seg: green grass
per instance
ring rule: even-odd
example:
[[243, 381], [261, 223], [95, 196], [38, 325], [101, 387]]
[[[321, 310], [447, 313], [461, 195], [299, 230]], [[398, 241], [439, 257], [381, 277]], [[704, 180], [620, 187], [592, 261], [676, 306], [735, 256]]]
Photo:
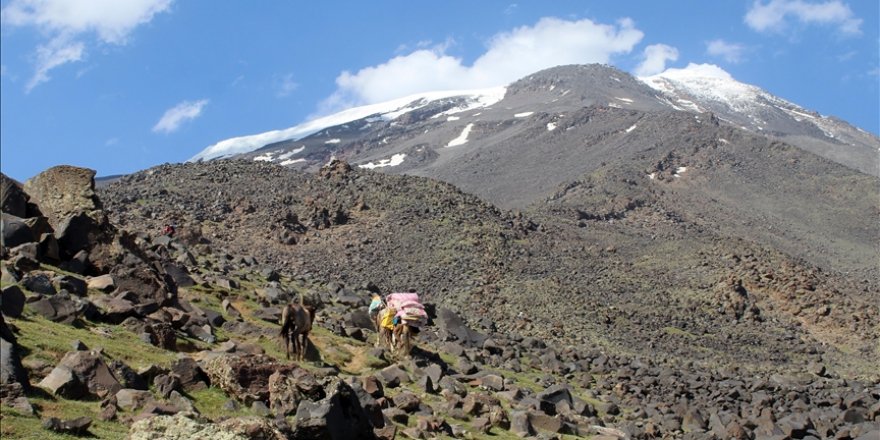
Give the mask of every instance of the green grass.
[[86, 321], [79, 327], [52, 322], [42, 317], [28, 313], [25, 317], [17, 319], [12, 318], [8, 321], [19, 329], [18, 342], [24, 349], [23, 358], [33, 357], [54, 364], [62, 358], [65, 353], [72, 350], [72, 342], [79, 339], [90, 349], [102, 348], [103, 352], [112, 359], [121, 360], [134, 369], [145, 367], [151, 364], [168, 365], [174, 360], [175, 354], [151, 345], [141, 340], [138, 336], [118, 325], [99, 324]]
[[211, 420], [217, 420], [223, 417], [228, 417], [232, 416], [237, 417], [254, 415], [250, 409], [239, 403], [239, 409], [235, 411], [229, 411], [223, 408], [226, 403], [232, 399], [226, 395], [223, 391], [215, 387], [210, 387], [205, 389], [187, 393], [200, 413], [200, 414]]
[[671, 326], [667, 326], [662, 329], [665, 333], [676, 336], [681, 336], [690, 339], [698, 339], [698, 336], [685, 330], [675, 327]]
[[[328, 364], [336, 365], [344, 371], [349, 372], [354, 368], [346, 365], [351, 362], [356, 356], [357, 345], [363, 343], [336, 335], [322, 327], [314, 327], [310, 335], [310, 341], [318, 349], [322, 361]], [[355, 367], [354, 369], [361, 369]]]
[[449, 354], [444, 351], [438, 351], [438, 354], [442, 361], [452, 368], [456, 368], [458, 364], [458, 358]]
[[66, 420], [82, 417], [90, 417], [92, 421], [89, 431], [95, 438], [106, 439], [121, 439], [126, 437], [129, 431], [128, 426], [117, 422], [107, 422], [99, 420], [96, 416], [100, 411], [100, 401], [77, 401], [47, 397], [41, 397], [29, 396], [29, 400], [37, 411], [38, 416], [30, 416], [24, 415], [4, 405], [0, 406], [0, 436], [4, 439], [39, 439], [54, 440], [83, 438], [53, 432], [42, 428], [42, 420], [51, 417], [55, 417]]
[[81, 275], [66, 271], [59, 268], [55, 266], [45, 263], [40, 263], [40, 269], [42, 270], [49, 271], [57, 273], [61, 275], [66, 275], [81, 279], [85, 278]]

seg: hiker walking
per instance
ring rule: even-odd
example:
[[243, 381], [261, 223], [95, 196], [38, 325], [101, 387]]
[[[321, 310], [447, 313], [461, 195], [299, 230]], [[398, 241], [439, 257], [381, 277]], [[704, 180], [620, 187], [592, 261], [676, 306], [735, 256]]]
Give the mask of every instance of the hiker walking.
[[167, 236], [169, 237], [173, 237], [175, 233], [175, 228], [173, 225], [169, 224], [165, 224], [164, 228], [163, 226], [162, 234]]

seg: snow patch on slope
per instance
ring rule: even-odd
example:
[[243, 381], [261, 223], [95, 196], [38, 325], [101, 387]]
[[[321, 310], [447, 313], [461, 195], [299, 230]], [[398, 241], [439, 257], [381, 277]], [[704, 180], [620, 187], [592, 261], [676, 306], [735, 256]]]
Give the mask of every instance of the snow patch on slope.
[[273, 157], [274, 154], [278, 153], [278, 151], [274, 151], [272, 152], [268, 152], [258, 156], [254, 157], [253, 160], [256, 161], [272, 162], [274, 160]]
[[365, 164], [359, 165], [359, 168], [372, 169], [384, 167], [391, 167], [399, 165], [405, 160], [406, 154], [400, 153], [399, 154], [395, 154], [389, 159], [383, 159], [376, 163], [372, 162]]
[[285, 160], [280, 163], [280, 165], [285, 166], [291, 165], [297, 163], [304, 162], [307, 160], [303, 158], [299, 158], [297, 159], [291, 159]]
[[305, 148], [304, 144], [303, 146], [285, 153], [278, 156], [277, 160], [285, 160], [301, 152], [305, 149]]
[[465, 144], [467, 141], [468, 136], [474, 124], [470, 122], [463, 130], [459, 136], [452, 140], [447, 144], [447, 147], [451, 147], [458, 146]]

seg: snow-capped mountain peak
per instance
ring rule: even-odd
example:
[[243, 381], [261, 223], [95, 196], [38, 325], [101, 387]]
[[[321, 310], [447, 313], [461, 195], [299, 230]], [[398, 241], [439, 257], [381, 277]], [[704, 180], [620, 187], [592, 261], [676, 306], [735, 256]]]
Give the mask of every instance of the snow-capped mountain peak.
[[[725, 124], [783, 141], [868, 174], [877, 175], [876, 155], [878, 138], [833, 117], [826, 117], [775, 96], [759, 87], [739, 82], [720, 67], [709, 64], [691, 64], [681, 69], [669, 69], [658, 75], [635, 78], [610, 66], [592, 65], [559, 66], [536, 73], [503, 87], [477, 90], [428, 92], [376, 104], [353, 108], [285, 129], [225, 140], [208, 147], [189, 161], [195, 161], [238, 156], [245, 160], [267, 161], [304, 169], [324, 163], [329, 155], [340, 154], [347, 160], [367, 168], [394, 168], [397, 173], [469, 160], [465, 156], [483, 148], [499, 148], [509, 154], [511, 145], [531, 145], [528, 137], [545, 146], [545, 140], [534, 137], [536, 133], [574, 133], [580, 130], [596, 130], [585, 115], [593, 109], [624, 109], [642, 115], [674, 115], [681, 112], [696, 114], [710, 113]], [[645, 127], [638, 120], [622, 120], [619, 133], [637, 138]], [[525, 128], [532, 124], [542, 129], [533, 131]]]
[[373, 116], [386, 120], [392, 120], [403, 114], [423, 107], [434, 101], [445, 98], [464, 97], [466, 104], [446, 111], [445, 114], [449, 114], [489, 106], [503, 99], [507, 88], [501, 87], [472, 90], [456, 90], [427, 92], [408, 96], [385, 102], [352, 108], [330, 115], [314, 119], [286, 129], [270, 131], [253, 135], [232, 138], [221, 141], [206, 148], [187, 161], [192, 162], [229, 157], [250, 152], [272, 143], [288, 140], [296, 140], [330, 127]]
[[877, 175], [876, 154], [877, 137], [835, 118], [824, 116], [776, 96], [758, 87], [737, 81], [727, 72], [714, 64], [691, 64], [682, 69], [668, 69], [660, 74], [638, 78], [659, 93], [657, 98], [674, 109], [699, 113], [712, 112], [720, 119], [746, 130], [778, 137], [813, 152], [869, 174]]
[[694, 109], [695, 101], [702, 102], [712, 102], [725, 105], [730, 109], [736, 111], [749, 111], [764, 105], [764, 101], [775, 101], [789, 105], [793, 105], [769, 94], [757, 87], [736, 81], [730, 74], [716, 65], [708, 64], [695, 64], [691, 63], [686, 68], [680, 69], [671, 68], [657, 75], [638, 78], [655, 89], [674, 96], [679, 95], [683, 91], [692, 96], [696, 100], [690, 100], [680, 96], [676, 101], [669, 103], [674, 107], [684, 110]]

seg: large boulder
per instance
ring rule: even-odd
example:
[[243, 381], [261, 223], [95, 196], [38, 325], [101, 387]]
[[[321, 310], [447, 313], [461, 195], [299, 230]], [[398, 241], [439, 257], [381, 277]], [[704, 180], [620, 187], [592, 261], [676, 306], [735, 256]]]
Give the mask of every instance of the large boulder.
[[91, 301], [97, 308], [100, 314], [102, 321], [117, 324], [122, 323], [126, 318], [136, 315], [134, 306], [131, 302], [121, 298], [113, 297], [105, 294], [101, 294], [90, 297]]
[[134, 293], [133, 297], [128, 299], [133, 303], [138, 304], [154, 303], [162, 306], [169, 305], [174, 303], [176, 299], [176, 295], [174, 292], [157, 273], [146, 266], [142, 266], [134, 268], [127, 268], [123, 266], [116, 266], [111, 273], [114, 280], [115, 280], [118, 291], [126, 291]]
[[34, 271], [25, 275], [21, 281], [21, 285], [26, 289], [31, 292], [44, 295], [55, 295], [58, 291], [53, 283], [49, 273], [43, 272], [38, 272]]
[[356, 393], [348, 384], [336, 377], [331, 377], [325, 388], [326, 397], [316, 402], [305, 400], [299, 404], [296, 414], [296, 424], [294, 428], [293, 439], [325, 439], [330, 440], [353, 439], [376, 439], [371, 422], [371, 416], [361, 406]]
[[60, 256], [66, 259], [72, 258], [77, 253], [81, 251], [90, 249], [103, 240], [105, 236], [105, 232], [101, 227], [100, 223], [94, 219], [91, 215], [85, 212], [79, 212], [67, 216], [52, 225], [55, 230], [54, 235], [59, 247]]
[[199, 366], [194, 359], [187, 357], [182, 357], [171, 363], [171, 373], [177, 376], [180, 380], [181, 385], [185, 391], [193, 391], [207, 388], [209, 380], [204, 371]]
[[185, 267], [172, 263], [166, 263], [163, 267], [165, 272], [173, 281], [176, 286], [181, 287], [190, 287], [196, 284]]
[[44, 380], [37, 385], [54, 394], [73, 399], [82, 397], [86, 394], [93, 397], [102, 398], [115, 394], [123, 387], [98, 352], [99, 351], [72, 351], [67, 353], [61, 361]]
[[568, 407], [569, 411], [573, 406], [573, 398], [567, 386], [563, 385], [554, 385], [535, 395], [539, 403], [539, 409], [550, 416], [566, 412], [564, 409]]
[[463, 345], [481, 348], [488, 336], [472, 329], [467, 326], [459, 315], [450, 309], [440, 308], [438, 310], [436, 323], [440, 330], [440, 334], [442, 338], [447, 339], [451, 338], [456, 339]]
[[[123, 262], [128, 255], [136, 252], [132, 240], [124, 241], [126, 234], [121, 234], [108, 222], [107, 217], [94, 190], [94, 170], [69, 166], [57, 166], [49, 169], [29, 180], [24, 184], [24, 189], [45, 217], [54, 232], [62, 267], [81, 253], [85, 252], [92, 267], [86, 268], [95, 273], [107, 273], [111, 267]], [[81, 274], [82, 270], [71, 270]]]
[[65, 290], [70, 293], [79, 296], [85, 296], [87, 293], [87, 283], [82, 279], [74, 276], [66, 275], [60, 275], [52, 278], [52, 284], [58, 291]]
[[27, 223], [21, 218], [4, 212], [0, 214], [0, 229], [2, 229], [2, 244], [8, 248], [12, 248], [22, 244], [37, 241], [37, 238]]
[[248, 440], [247, 436], [243, 434], [237, 434], [214, 423], [204, 423], [196, 421], [182, 414], [177, 414], [173, 416], [160, 415], [140, 420], [133, 423], [129, 432], [129, 440], [181, 439], [240, 440]]
[[6, 386], [15, 383], [20, 384], [24, 390], [29, 389], [30, 385], [27, 372], [22, 365], [18, 352], [17, 347], [13, 342], [4, 338], [0, 338], [0, 385]]
[[100, 210], [101, 206], [94, 190], [94, 181], [95, 171], [90, 169], [61, 165], [49, 169], [28, 180], [24, 185], [24, 190], [39, 207], [41, 212], [48, 218], [51, 225], [55, 227], [71, 215], [82, 213], [94, 213]]
[[13, 318], [19, 318], [23, 311], [26, 298], [25, 295], [19, 287], [14, 285], [3, 287], [0, 291], [0, 311], [2, 311], [3, 315]]
[[325, 397], [324, 389], [313, 375], [304, 369], [296, 367], [288, 374], [278, 370], [269, 377], [268, 385], [270, 409], [276, 414], [287, 416], [295, 413], [301, 400], [317, 401]]
[[108, 293], [112, 291], [116, 288], [116, 283], [111, 274], [107, 274], [89, 278], [87, 284], [87, 289], [93, 289], [102, 291]]
[[123, 410], [130, 411], [134, 411], [146, 407], [147, 405], [155, 400], [152, 394], [148, 391], [124, 388], [115, 393], [116, 403], [117, 407]]
[[270, 357], [263, 355], [240, 355], [236, 353], [217, 356], [205, 362], [204, 369], [210, 380], [212, 385], [222, 389], [226, 394], [247, 405], [251, 405], [255, 401], [267, 402], [270, 396], [269, 387], [269, 379], [274, 373], [279, 372], [284, 375], [288, 375], [298, 367], [291, 365], [280, 364]]
[[26, 304], [26, 308], [54, 322], [58, 322], [70, 324], [80, 317], [94, 318], [96, 315], [94, 305], [89, 301], [63, 292], [58, 294], [50, 296], [44, 296]]
[[29, 198], [18, 183], [4, 174], [0, 172], [0, 211], [10, 214], [17, 217], [27, 217], [27, 206]]

